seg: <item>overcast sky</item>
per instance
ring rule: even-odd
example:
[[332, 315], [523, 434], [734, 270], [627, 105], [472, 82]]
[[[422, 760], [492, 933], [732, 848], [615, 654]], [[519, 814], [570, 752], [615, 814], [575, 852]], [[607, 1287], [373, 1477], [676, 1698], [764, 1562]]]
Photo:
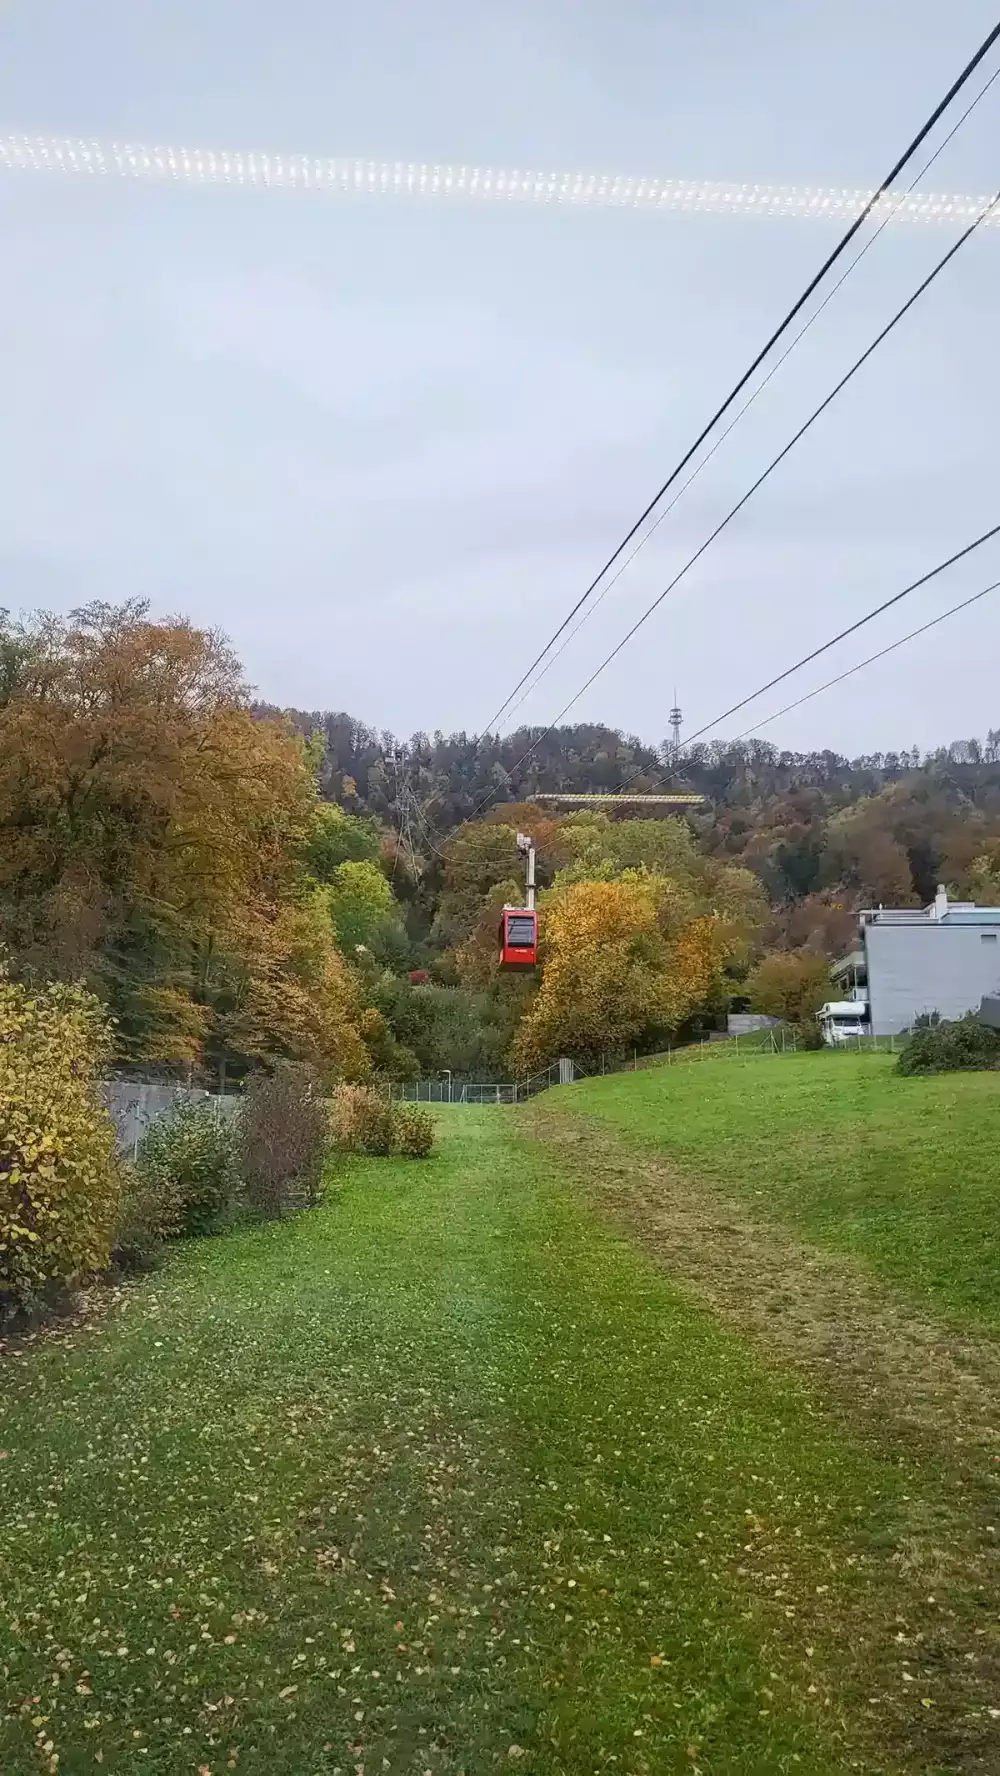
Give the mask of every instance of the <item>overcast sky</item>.
[[[0, 404], [0, 604], [58, 609], [135, 594], [229, 632], [263, 698], [307, 708], [346, 709], [379, 727], [477, 730], [492, 714], [836, 239], [831, 225], [811, 221], [425, 202], [134, 184], [0, 171], [2, 389]], [[122, 0], [7, 0], [0, 25], [0, 131], [206, 146], [838, 186], [875, 185], [992, 24], [996, 0], [941, 7], [926, 0], [717, 0], [531, 0], [495, 5], [318, 0], [174, 0], [163, 8]], [[675, 683], [689, 730], [1000, 518], [998, 478], [1000, 228], [973, 240], [830, 413], [572, 712], [661, 739]], [[888, 229], [763, 397], [517, 715], [548, 722], [949, 243], [939, 228]], [[762, 732], [782, 744], [860, 750], [945, 741], [1000, 725], [1000, 595]], [[801, 676], [804, 690], [1000, 575], [996, 545]], [[1000, 81], [927, 178], [930, 189], [980, 192], [1000, 185]]]

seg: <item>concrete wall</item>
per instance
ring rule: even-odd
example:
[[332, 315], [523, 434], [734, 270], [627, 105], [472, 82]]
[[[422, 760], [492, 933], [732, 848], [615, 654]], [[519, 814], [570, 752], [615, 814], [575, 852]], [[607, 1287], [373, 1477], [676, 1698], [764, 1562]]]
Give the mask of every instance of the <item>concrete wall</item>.
[[742, 1013], [742, 1014], [729, 1013], [727, 1017], [727, 1036], [745, 1035], [778, 1027], [780, 1020], [763, 1014]]
[[119, 1148], [124, 1151], [134, 1149], [152, 1123], [173, 1113], [184, 1104], [211, 1104], [219, 1116], [231, 1116], [241, 1100], [235, 1095], [222, 1096], [165, 1084], [147, 1084], [124, 1080], [106, 1081], [102, 1088], [104, 1099], [116, 1128]]
[[872, 1032], [876, 1035], [896, 1034], [909, 1028], [920, 1014], [938, 1012], [942, 1018], [954, 1018], [978, 1009], [984, 995], [1000, 994], [1000, 929], [970, 924], [928, 921], [897, 924], [874, 921], [864, 927]]

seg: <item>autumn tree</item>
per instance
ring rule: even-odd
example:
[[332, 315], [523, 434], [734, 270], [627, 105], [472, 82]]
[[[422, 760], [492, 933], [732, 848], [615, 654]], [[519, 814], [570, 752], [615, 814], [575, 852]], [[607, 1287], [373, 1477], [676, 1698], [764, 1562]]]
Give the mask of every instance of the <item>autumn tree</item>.
[[976, 903], [985, 906], [1000, 906], [1000, 841], [993, 841], [975, 858], [969, 870], [968, 881], [971, 899]]
[[[307, 902], [314, 891], [303, 858], [315, 826], [316, 786], [302, 740], [283, 722], [254, 719], [238, 662], [223, 638], [178, 619], [154, 623], [143, 603], [96, 604], [65, 619], [44, 615], [21, 624], [0, 620], [0, 939], [22, 977], [84, 980], [106, 1001], [116, 1020], [120, 1057], [135, 1062], [198, 1066], [225, 1046], [237, 1003], [242, 1007], [238, 1054], [294, 1051], [300, 1042], [336, 1065], [350, 1011], [348, 992], [327, 990], [338, 965], [327, 919], [323, 961], [316, 954], [319, 928]], [[289, 1007], [303, 993], [310, 1006], [292, 1017]]]
[[542, 926], [542, 979], [538, 995], [516, 1033], [512, 1053], [515, 1064], [528, 1071], [566, 1053], [584, 1066], [593, 1065], [603, 1053], [620, 1054], [638, 1047], [647, 1050], [663, 1042], [709, 997], [719, 977], [732, 939], [723, 920], [693, 911], [689, 897], [668, 879], [633, 870], [614, 881], [571, 881], [554, 889], [544, 904]]
[[774, 952], [764, 957], [749, 976], [745, 988], [753, 1011], [799, 1025], [812, 1018], [831, 995], [829, 964], [823, 957], [809, 951]]
[[367, 1078], [372, 1066], [363, 1035], [365, 1005], [360, 983], [332, 942], [327, 904], [322, 893], [276, 903], [263, 902], [246, 910], [249, 916], [243, 932], [232, 932], [221, 954], [210, 1001], [213, 1015], [205, 1048], [212, 1066], [235, 1065], [242, 1073], [257, 1063], [288, 1059], [307, 1061], [323, 1074], [355, 1080]]
[[483, 817], [485, 823], [506, 826], [514, 836], [520, 831], [531, 836], [536, 848], [536, 862], [539, 886], [548, 886], [558, 871], [570, 863], [574, 854], [571, 844], [567, 842], [566, 834], [569, 823], [565, 817], [554, 816], [538, 803], [522, 802], [518, 803], [501, 803], [487, 809]]
[[804, 948], [833, 960], [840, 958], [858, 944], [858, 918], [843, 891], [828, 890], [811, 896], [779, 913], [773, 922], [775, 939], [793, 949]]
[[460, 943], [468, 937], [478, 922], [484, 902], [501, 892], [499, 904], [506, 898], [516, 902], [523, 897], [523, 876], [516, 846], [516, 829], [505, 824], [481, 821], [459, 827], [448, 843], [444, 855], [444, 873], [435, 922], [435, 936], [445, 947]]
[[878, 821], [876, 815], [865, 806], [831, 823], [827, 833], [824, 872], [827, 882], [851, 892], [856, 905], [914, 906], [918, 903], [906, 850]]

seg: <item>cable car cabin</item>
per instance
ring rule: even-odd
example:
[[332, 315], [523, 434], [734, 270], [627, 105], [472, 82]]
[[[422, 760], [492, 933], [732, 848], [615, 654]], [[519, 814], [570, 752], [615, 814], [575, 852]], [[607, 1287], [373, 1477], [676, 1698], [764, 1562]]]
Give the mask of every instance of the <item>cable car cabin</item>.
[[526, 969], [535, 966], [537, 959], [537, 914], [535, 910], [503, 908], [499, 928], [499, 960], [501, 969]]

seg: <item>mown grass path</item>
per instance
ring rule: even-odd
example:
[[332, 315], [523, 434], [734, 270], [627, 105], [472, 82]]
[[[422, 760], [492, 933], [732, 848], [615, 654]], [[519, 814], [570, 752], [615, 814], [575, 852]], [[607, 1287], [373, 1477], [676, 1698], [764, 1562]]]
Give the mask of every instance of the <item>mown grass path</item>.
[[193, 1246], [80, 1338], [7, 1357], [0, 1375], [0, 1661], [4, 1676], [0, 1769], [7, 1776], [50, 1770], [311, 1776], [522, 1771], [558, 1776], [597, 1771], [738, 1776], [993, 1768], [988, 1708], [977, 1741], [966, 1693], [936, 1642], [939, 1605], [898, 1561], [922, 1477], [894, 1455], [855, 1445], [803, 1380], [769, 1365], [593, 1215], [510, 1113], [490, 1109], [443, 1116], [442, 1152], [429, 1163], [357, 1163], [319, 1209], [292, 1222]]
[[593, 1116], [631, 1143], [665, 1155], [701, 1184], [711, 1184], [823, 1245], [859, 1257], [872, 1272], [960, 1325], [980, 1326], [1000, 1335], [1000, 1241], [997, 1237], [997, 1199], [1000, 1182], [1000, 1074], [989, 1072], [910, 1078], [897, 1075], [892, 1055], [867, 1052], [735, 1057], [728, 1044], [672, 1066], [584, 1081], [550, 1098], [554, 1108]]

